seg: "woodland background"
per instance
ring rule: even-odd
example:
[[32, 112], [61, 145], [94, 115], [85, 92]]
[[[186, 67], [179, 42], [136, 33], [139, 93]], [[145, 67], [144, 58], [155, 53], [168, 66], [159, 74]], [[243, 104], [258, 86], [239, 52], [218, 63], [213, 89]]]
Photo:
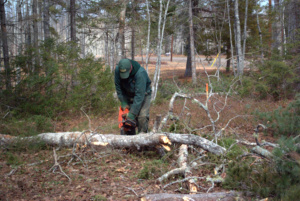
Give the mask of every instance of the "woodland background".
[[[300, 190], [300, 151], [299, 144], [300, 106], [299, 85], [300, 61], [300, 2], [296, 0], [172, 0], [121, 0], [117, 1], [69, 0], [0, 0], [1, 39], [0, 88], [0, 167], [1, 177], [0, 199], [53, 199], [136, 200], [146, 195], [166, 193], [191, 194], [190, 184], [195, 183], [199, 193], [234, 191], [243, 193], [244, 198], [260, 199], [265, 198], [287, 200], [298, 199]], [[151, 131], [165, 133], [177, 133], [201, 136], [227, 150], [219, 156], [194, 145], [188, 145], [187, 166], [195, 177], [192, 182], [184, 179], [189, 177], [186, 172], [168, 178], [158, 184], [157, 179], [176, 166], [182, 167], [182, 163], [177, 163], [179, 144], [171, 144], [171, 151], [158, 152], [153, 146], [145, 150], [108, 148], [76, 145], [70, 150], [61, 146], [55, 152], [52, 146], [38, 138], [27, 138], [43, 133], [54, 133], [72, 131], [107, 134], [119, 134], [117, 118], [118, 102], [114, 94], [113, 71], [120, 58], [128, 58], [136, 60], [147, 70], [152, 81], [152, 99], [150, 123]], [[59, 165], [52, 169], [54, 152], [56, 160], [65, 174], [57, 174]], [[158, 127], [156, 122], [161, 116], [163, 126]]]

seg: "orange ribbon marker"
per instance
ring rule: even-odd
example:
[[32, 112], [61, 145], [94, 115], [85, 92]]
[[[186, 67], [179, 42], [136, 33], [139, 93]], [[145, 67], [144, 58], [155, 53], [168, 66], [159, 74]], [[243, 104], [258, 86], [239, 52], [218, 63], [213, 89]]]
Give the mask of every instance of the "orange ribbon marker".
[[207, 100], [208, 98], [208, 83], [206, 83], [206, 90]]

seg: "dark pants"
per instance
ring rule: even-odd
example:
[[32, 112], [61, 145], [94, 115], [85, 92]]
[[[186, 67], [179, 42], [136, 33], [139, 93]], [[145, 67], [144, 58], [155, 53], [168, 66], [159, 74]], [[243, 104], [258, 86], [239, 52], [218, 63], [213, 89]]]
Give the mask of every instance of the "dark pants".
[[[135, 120], [136, 120], [138, 129], [138, 133], [142, 133], [140, 132], [147, 133], [148, 131], [149, 114], [149, 110], [151, 101], [151, 94], [147, 94], [149, 95], [146, 95], [142, 104], [140, 111]], [[130, 135], [135, 134], [132, 132], [125, 132], [126, 135]]]

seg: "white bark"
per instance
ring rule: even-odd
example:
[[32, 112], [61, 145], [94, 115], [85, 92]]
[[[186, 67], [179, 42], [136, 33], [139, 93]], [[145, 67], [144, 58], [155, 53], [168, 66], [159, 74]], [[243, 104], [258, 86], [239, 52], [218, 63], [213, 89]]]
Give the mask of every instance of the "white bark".
[[118, 54], [117, 55], [117, 59], [118, 61], [122, 59], [126, 58], [125, 51], [125, 19], [126, 11], [128, 0], [123, 0], [122, 2], [122, 6], [119, 19], [119, 30], [118, 34], [117, 49]]
[[192, 4], [192, 0], [189, 0], [189, 24], [190, 40], [190, 47], [191, 61], [192, 77], [192, 81], [195, 86], [197, 83], [196, 70], [195, 61], [195, 57], [194, 38], [193, 21]]
[[160, 0], [160, 11], [159, 15], [158, 32], [157, 51], [157, 58], [155, 72], [153, 80], [152, 89], [152, 95], [151, 99], [154, 100], [155, 100], [157, 93], [159, 80], [160, 78], [161, 60], [162, 40], [163, 42], [164, 31], [166, 20], [167, 13], [170, 0], [168, 0], [165, 10], [163, 24], [162, 29], [161, 26], [161, 21], [162, 9], [163, 5], [162, 4], [162, 0]]
[[135, 147], [139, 149], [142, 147], [154, 146], [160, 144], [168, 144], [170, 140], [172, 142], [170, 143], [193, 145], [201, 148], [209, 152], [219, 155], [225, 153], [226, 149], [206, 139], [199, 136], [188, 134], [162, 133], [155, 133], [142, 134], [130, 136], [123, 135], [105, 134], [92, 134], [80, 132], [64, 132], [60, 133], [43, 133], [38, 135], [34, 137], [23, 138], [19, 138], [5, 135], [0, 135], [0, 145], [12, 143], [17, 139], [39, 139], [50, 145], [71, 146], [77, 143], [90, 143], [96, 145], [100, 145], [104, 146], [108, 145], [114, 148]]
[[234, 63], [234, 50], [232, 40], [232, 33], [231, 26], [230, 13], [229, 0], [226, 0], [227, 5], [228, 19], [229, 26], [230, 38], [231, 53], [231, 57], [232, 69], [234, 73], [234, 76], [236, 76], [236, 69]]
[[241, 31], [240, 24], [239, 13], [238, 0], [235, 0], [234, 3], [235, 22], [236, 30], [236, 34], [237, 58], [238, 67], [237, 72], [238, 76], [242, 76], [243, 75], [244, 65], [244, 60], [242, 51], [241, 40]]
[[148, 0], [146, 0], [147, 12], [148, 27], [147, 38], [146, 53], [146, 70], [148, 74], [148, 66], [149, 60], [150, 44], [150, 36], [151, 24], [150, 13], [149, 8], [149, 4]]
[[[182, 144], [179, 149], [179, 151], [178, 164], [179, 168], [174, 169], [166, 173], [159, 178], [157, 179], [160, 183], [161, 182], [166, 179], [173, 175], [178, 174], [183, 174], [185, 178], [188, 178], [193, 175], [192, 174], [191, 169], [193, 169], [189, 166], [188, 165], [187, 161], [188, 153], [188, 149], [187, 145], [183, 144]], [[189, 179], [188, 181], [190, 193], [196, 193], [197, 191], [197, 187], [193, 179]]]
[[212, 193], [192, 194], [169, 194], [165, 193], [161, 194], [149, 194], [141, 198], [141, 201], [150, 201], [157, 200], [155, 201], [175, 200], [196, 201], [212, 201], [219, 200], [226, 201], [230, 201], [238, 199], [242, 197], [242, 194], [234, 191], [230, 191], [228, 192], [218, 192]]

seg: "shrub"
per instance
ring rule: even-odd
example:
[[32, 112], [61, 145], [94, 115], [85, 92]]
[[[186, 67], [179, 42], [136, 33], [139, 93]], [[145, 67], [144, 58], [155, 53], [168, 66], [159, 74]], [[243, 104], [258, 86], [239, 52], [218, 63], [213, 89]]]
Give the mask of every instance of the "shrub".
[[137, 176], [140, 179], [150, 179], [159, 177], [166, 169], [167, 163], [166, 163], [162, 160], [152, 160], [154, 161], [149, 161], [144, 164], [142, 169], [140, 171]]
[[23, 118], [28, 115], [35, 115], [37, 127], [39, 127], [47, 121], [41, 118], [47, 117], [52, 119], [63, 113], [76, 112], [85, 107], [85, 112], [96, 113], [100, 113], [104, 114], [112, 110], [116, 100], [113, 98], [114, 86], [112, 73], [105, 69], [102, 60], [96, 60], [93, 56], [89, 55], [84, 58], [80, 58], [80, 50], [74, 43], [57, 43], [53, 38], [45, 41], [39, 48], [40, 52], [40, 60], [41, 66], [35, 65], [33, 61], [35, 54], [31, 47], [25, 50], [24, 53], [16, 57], [12, 63], [14, 69], [21, 68], [21, 73], [14, 72], [13, 77], [15, 77], [17, 82], [11, 91], [5, 90], [0, 92], [0, 97], [1, 107], [5, 110], [7, 105], [11, 110], [10, 115], [19, 118]]
[[257, 111], [256, 112], [257, 117], [264, 122], [264, 124], [268, 126], [273, 132], [276, 135], [294, 136], [299, 134], [300, 128], [300, 94], [296, 95], [296, 99], [292, 102], [285, 108], [280, 107], [271, 112], [263, 112], [261, 113]]
[[237, 160], [230, 163], [227, 169], [227, 175], [223, 186], [226, 188], [246, 191], [250, 190], [263, 197], [275, 197], [276, 199], [289, 200], [292, 198], [298, 198], [300, 195], [299, 187], [300, 179], [300, 165], [299, 161], [300, 155], [300, 149], [296, 145], [297, 141], [296, 141], [291, 138], [287, 139], [282, 139], [279, 141], [280, 147], [276, 148], [272, 152], [274, 157], [270, 162], [266, 162], [255, 164], [253, 158], [248, 158], [244, 160]]
[[248, 76], [244, 76], [242, 80], [242, 84], [239, 90], [239, 94], [243, 97], [256, 97], [260, 99], [264, 99], [270, 97], [275, 100], [279, 100], [281, 98], [289, 98], [294, 96], [295, 92], [294, 85], [299, 79], [296, 73], [295, 74], [296, 68], [294, 65], [290, 66], [286, 63], [282, 61], [274, 60], [270, 60], [258, 65], [258, 72], [251, 72]]

